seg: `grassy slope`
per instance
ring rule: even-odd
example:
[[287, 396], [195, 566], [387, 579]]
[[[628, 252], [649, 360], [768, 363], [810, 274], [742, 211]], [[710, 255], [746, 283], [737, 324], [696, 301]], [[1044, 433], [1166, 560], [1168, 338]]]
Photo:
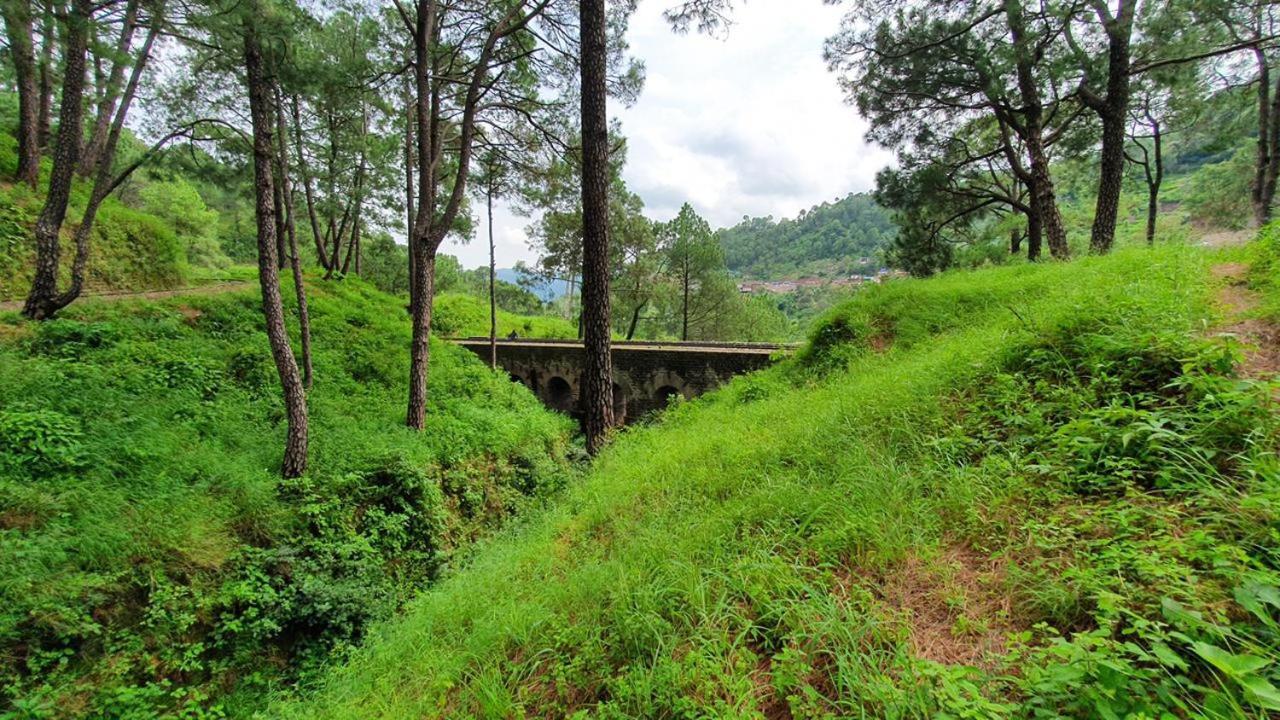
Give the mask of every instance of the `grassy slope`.
[[158, 302], [79, 303], [47, 324], [28, 324], [12, 312], [0, 315], [0, 717], [14, 703], [21, 717], [143, 717], [218, 704], [242, 713], [262, 690], [359, 638], [367, 621], [384, 616], [467, 543], [562, 481], [570, 423], [545, 410], [522, 388], [492, 373], [469, 353], [439, 342], [432, 351], [430, 418], [422, 435], [403, 428], [409, 326], [398, 300], [351, 280], [312, 286], [316, 381], [311, 404], [311, 467], [305, 480], [282, 483], [276, 475], [284, 433], [279, 397], [255, 292], [174, 298]]
[[470, 566], [426, 593], [329, 678], [314, 699], [277, 708], [288, 717], [680, 717], [979, 716], [1061, 712], [1082, 717], [1200, 706], [1230, 714], [1257, 714], [1275, 674], [1276, 623], [1268, 602], [1280, 603], [1273, 525], [1280, 510], [1267, 393], [1229, 379], [1229, 358], [1192, 337], [1211, 311], [1204, 255], [1172, 247], [1057, 264], [1003, 268], [880, 287], [829, 314], [801, 359], [669, 412], [661, 425], [626, 432], [545, 517], [486, 546]]
[[[434, 300], [433, 330], [443, 336], [454, 337], [489, 336], [490, 326], [488, 300], [461, 293], [443, 293]], [[514, 331], [521, 337], [546, 338], [576, 338], [576, 326], [563, 318], [551, 316], [527, 316], [509, 312], [498, 307], [497, 331], [498, 337], [506, 337]]]

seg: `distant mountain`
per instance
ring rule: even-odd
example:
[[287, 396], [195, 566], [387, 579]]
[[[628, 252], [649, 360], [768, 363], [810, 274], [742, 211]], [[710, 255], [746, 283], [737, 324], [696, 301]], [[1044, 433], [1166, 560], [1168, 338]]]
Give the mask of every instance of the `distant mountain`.
[[801, 212], [795, 219], [745, 218], [738, 225], [716, 232], [724, 250], [728, 268], [746, 277], [776, 279], [814, 275], [823, 276], [846, 275], [871, 269], [879, 265], [878, 251], [894, 237], [896, 230], [888, 212], [877, 204], [869, 193], [849, 194], [836, 202], [822, 204]]
[[[561, 280], [553, 281], [537, 281], [527, 287], [544, 302], [549, 302], [568, 294], [568, 282]], [[496, 273], [499, 280], [515, 284], [521, 284], [521, 279], [525, 276], [517, 268], [497, 268]]]

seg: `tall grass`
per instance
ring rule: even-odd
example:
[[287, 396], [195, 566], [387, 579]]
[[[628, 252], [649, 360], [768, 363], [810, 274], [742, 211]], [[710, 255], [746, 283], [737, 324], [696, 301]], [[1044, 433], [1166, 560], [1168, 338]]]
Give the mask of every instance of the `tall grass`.
[[[276, 708], [287, 717], [893, 717], [1023, 715], [1045, 706], [1080, 716], [1208, 706], [1260, 711], [1267, 676], [1254, 672], [1250, 691], [1193, 650], [1210, 646], [1211, 627], [1239, 638], [1227, 653], [1253, 654], [1268, 631], [1261, 621], [1232, 626], [1231, 590], [1247, 570], [1261, 589], [1276, 584], [1273, 548], [1236, 551], [1245, 537], [1261, 539], [1277, 508], [1270, 415], [1259, 410], [1267, 395], [1229, 380], [1229, 358], [1193, 338], [1210, 316], [1204, 257], [1186, 248], [1161, 248], [1058, 264], [995, 269], [885, 285], [833, 311], [815, 328], [811, 345], [794, 361], [667, 412], [660, 424], [624, 432], [589, 473], [543, 516], [483, 547], [471, 565], [422, 595], [402, 617], [386, 623], [350, 661], [334, 667], [316, 697]], [[1128, 403], [1177, 439], [1151, 431], [1129, 446], [1107, 410]], [[1173, 518], [1194, 540], [1151, 541], [1156, 526]], [[1162, 618], [1162, 608], [1200, 618], [1196, 629]], [[1151, 480], [1176, 464], [1177, 488]], [[1072, 484], [1087, 471], [1101, 479], [1096, 487]], [[1228, 510], [1246, 505], [1254, 515], [1231, 520]], [[1170, 669], [1150, 657], [1169, 649]], [[1112, 533], [1114, 543], [1085, 541]]]

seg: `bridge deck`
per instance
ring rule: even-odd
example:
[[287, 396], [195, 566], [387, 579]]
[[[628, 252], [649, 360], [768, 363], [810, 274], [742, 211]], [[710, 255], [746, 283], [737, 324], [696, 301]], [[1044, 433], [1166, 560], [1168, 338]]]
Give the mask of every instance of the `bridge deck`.
[[[796, 349], [795, 345], [768, 343], [667, 342], [652, 341], [613, 341], [610, 348], [615, 351], [646, 351], [716, 353], [763, 355], [767, 356], [779, 351], [790, 352]], [[522, 338], [514, 339], [498, 338], [497, 343], [498, 348], [536, 347], [541, 348], [583, 348], [582, 343], [575, 340]], [[483, 346], [488, 347], [490, 340], [486, 337], [451, 338], [452, 342], [469, 347]]]

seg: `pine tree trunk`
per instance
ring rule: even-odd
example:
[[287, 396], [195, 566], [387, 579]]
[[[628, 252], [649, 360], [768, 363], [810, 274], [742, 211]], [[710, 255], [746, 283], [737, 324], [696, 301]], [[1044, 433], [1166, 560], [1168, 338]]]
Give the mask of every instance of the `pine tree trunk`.
[[1109, 112], [1102, 120], [1103, 129], [1099, 177], [1094, 220], [1091, 231], [1090, 251], [1099, 254], [1106, 254], [1113, 247], [1124, 174], [1125, 115], [1114, 116]]
[[436, 254], [425, 247], [421, 241], [411, 240], [410, 252], [416, 252], [415, 267], [418, 275], [410, 280], [415, 289], [410, 308], [413, 329], [410, 358], [411, 364], [407, 418], [406, 423], [408, 427], [420, 430], [424, 428], [428, 395], [428, 372], [430, 357], [429, 341], [432, 315], [431, 299], [434, 293], [434, 273]]
[[[130, 49], [136, 25], [138, 6], [138, 0], [129, 0], [126, 6], [123, 22], [110, 73], [101, 90], [101, 95], [97, 104], [97, 113], [89, 140], [85, 145], [80, 160], [79, 173], [86, 178], [93, 175], [104, 151], [112, 120], [115, 113]], [[140, 62], [147, 62], [144, 57]]]
[[1043, 245], [1043, 227], [1037, 205], [1034, 198], [1034, 191], [1033, 187], [1029, 189], [1032, 196], [1027, 218], [1027, 261], [1036, 262], [1041, 258]]
[[39, 148], [48, 148], [50, 137], [53, 97], [53, 81], [54, 77], [53, 60], [53, 51], [55, 44], [54, 18], [50, 1], [45, 7], [42, 22], [42, 37], [41, 58], [39, 68], [39, 105], [37, 126]]
[[414, 153], [415, 138], [414, 134], [415, 122], [410, 82], [406, 80], [404, 91], [405, 115], [406, 125], [404, 147], [406, 235], [410, 243], [410, 248], [408, 253], [410, 306], [413, 302], [415, 269], [416, 255], [412, 250], [412, 239], [415, 235], [415, 228]]
[[1031, 170], [1034, 180], [1032, 184], [1032, 202], [1036, 207], [1036, 212], [1039, 217], [1043, 234], [1051, 255], [1056, 259], [1069, 259], [1070, 253], [1061, 216], [1056, 204], [1056, 196], [1050, 172], [1049, 161], [1039, 141], [1039, 135], [1037, 131], [1035, 144], [1028, 142]]
[[311, 342], [311, 332], [304, 274], [302, 270], [296, 234], [295, 189], [291, 178], [288, 152], [289, 136], [285, 119], [285, 107], [279, 85], [274, 85], [274, 101], [276, 124], [276, 136], [275, 141], [282, 187], [284, 225], [288, 239], [289, 263], [295, 287], [295, 295], [298, 311], [304, 381], [305, 386], [308, 391], [312, 388], [314, 375]]
[[605, 0], [580, 0], [582, 172], [583, 242], [583, 283], [582, 296], [585, 367], [582, 380], [581, 403], [585, 418], [587, 450], [594, 455], [600, 451], [613, 424], [609, 278], [608, 197], [609, 162], [606, 75], [606, 29]]
[[682, 327], [681, 340], [687, 342], [689, 337], [689, 307], [690, 287], [691, 283], [688, 265], [688, 259], [686, 256], [682, 277]]
[[9, 53], [13, 63], [18, 94], [18, 125], [17, 129], [18, 159], [15, 180], [35, 188], [38, 184], [41, 147], [39, 129], [40, 98], [38, 85], [39, 73], [35, 58], [30, 0], [4, 0], [0, 4], [9, 42]]
[[1040, 91], [1034, 73], [1036, 50], [1026, 37], [1025, 19], [1021, 0], [1005, 0], [1004, 9], [1014, 47], [1017, 82], [1023, 106], [1019, 111], [1024, 119], [1021, 135], [1025, 145], [1030, 167], [1029, 188], [1032, 196], [1031, 202], [1052, 256], [1058, 259], [1066, 259], [1070, 254], [1062, 221], [1057, 207], [1049, 160], [1043, 136], [1044, 108]]
[[309, 223], [316, 249], [317, 261], [323, 269], [328, 270], [328, 259], [320, 231], [315, 202], [312, 177], [309, 170], [302, 140], [302, 129], [300, 105], [295, 94], [291, 99], [292, 114], [294, 123], [293, 132], [298, 169], [303, 181], [304, 197], [307, 210]]
[[307, 463], [308, 421], [305, 391], [286, 331], [278, 268], [272, 164], [273, 144], [270, 110], [269, 82], [265, 75], [262, 57], [252, 15], [246, 15], [244, 29], [244, 58], [253, 134], [254, 178], [259, 274], [266, 331], [283, 392], [287, 418], [287, 434], [281, 473], [284, 478], [300, 477], [305, 471]]
[[1125, 167], [1126, 124], [1128, 119], [1130, 88], [1130, 46], [1133, 24], [1133, 14], [1137, 0], [1122, 0], [1114, 19], [1107, 21], [1106, 29], [1108, 38], [1108, 72], [1106, 94], [1096, 109], [1102, 122], [1101, 159], [1094, 220], [1091, 232], [1090, 248], [1093, 253], [1107, 253], [1113, 247]]
[[1270, 68], [1265, 52], [1260, 47], [1254, 49], [1259, 71], [1257, 108], [1258, 122], [1258, 130], [1254, 180], [1251, 190], [1255, 223], [1259, 226], [1266, 224], [1270, 216], [1270, 198], [1266, 198], [1267, 170], [1271, 164], [1271, 128], [1275, 121], [1272, 115]]
[[1280, 173], [1280, 77], [1278, 77], [1271, 90], [1271, 106], [1268, 114], [1269, 122], [1268, 126], [1270, 154], [1264, 174], [1261, 205], [1264, 221], [1270, 222], [1277, 185], [1277, 180]]
[[[489, 294], [490, 316], [490, 362], [491, 368], [497, 368], [497, 333], [496, 310], [496, 256], [493, 223], [493, 200], [494, 190], [492, 177], [490, 177], [489, 186], [486, 193], [489, 252]], [[493, 171], [491, 166], [489, 172]]]
[[638, 322], [644, 307], [647, 303], [647, 301], [641, 303], [635, 307], [628, 327], [628, 331], [625, 339], [629, 341], [633, 340], [638, 327]]
[[64, 77], [59, 119], [59, 132], [53, 152], [53, 164], [46, 201], [36, 222], [34, 231], [37, 253], [35, 275], [22, 312], [28, 317], [37, 320], [50, 318], [62, 306], [57, 304], [57, 277], [60, 260], [60, 233], [66, 214], [72, 182], [79, 155], [88, 26], [91, 21], [92, 4], [90, 0], [74, 0], [68, 20], [64, 65]]
[[1154, 172], [1147, 170], [1148, 192], [1148, 203], [1146, 237], [1148, 245], [1153, 245], [1156, 234], [1156, 222], [1159, 209], [1158, 198], [1162, 183], [1164, 170], [1162, 154], [1162, 134], [1159, 124], [1155, 124], [1153, 130], [1153, 157], [1150, 163], [1154, 165]]
[[433, 72], [433, 55], [431, 51], [436, 29], [436, 0], [418, 0], [414, 42], [414, 118], [417, 141], [415, 162], [419, 169], [418, 208], [408, 240], [414, 273], [410, 275], [412, 337], [410, 351], [410, 372], [406, 426], [419, 431], [424, 430], [428, 397], [429, 344], [434, 294], [434, 274], [437, 246], [432, 236], [436, 194], [434, 158], [437, 148], [437, 134], [439, 105], [436, 92], [437, 74]]

